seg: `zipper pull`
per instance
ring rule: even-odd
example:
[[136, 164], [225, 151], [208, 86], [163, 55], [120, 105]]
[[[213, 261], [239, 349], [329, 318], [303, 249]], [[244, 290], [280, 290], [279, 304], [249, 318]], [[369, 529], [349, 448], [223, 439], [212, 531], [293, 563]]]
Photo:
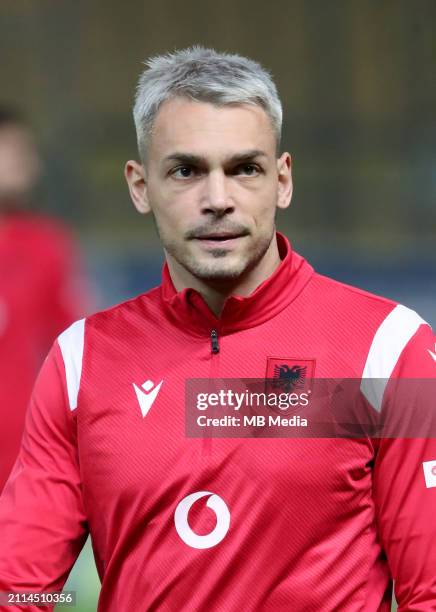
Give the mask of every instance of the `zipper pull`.
[[212, 329], [210, 336], [211, 336], [211, 349], [213, 354], [219, 353], [220, 347], [219, 349], [218, 334], [216, 329]]

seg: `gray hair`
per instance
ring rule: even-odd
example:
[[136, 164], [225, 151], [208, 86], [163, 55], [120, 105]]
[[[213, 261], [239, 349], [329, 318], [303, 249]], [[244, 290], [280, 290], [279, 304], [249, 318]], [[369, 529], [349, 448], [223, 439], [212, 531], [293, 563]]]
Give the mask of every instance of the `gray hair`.
[[257, 62], [239, 55], [218, 52], [213, 49], [194, 46], [189, 48], [154, 57], [145, 62], [146, 68], [139, 78], [133, 112], [136, 129], [139, 153], [143, 162], [155, 118], [160, 107], [166, 101], [175, 97], [185, 97], [195, 101], [211, 103], [218, 106], [242, 104], [250, 104], [262, 107], [269, 117], [279, 146], [281, 134], [282, 116], [282, 106], [274, 83], [269, 73]]

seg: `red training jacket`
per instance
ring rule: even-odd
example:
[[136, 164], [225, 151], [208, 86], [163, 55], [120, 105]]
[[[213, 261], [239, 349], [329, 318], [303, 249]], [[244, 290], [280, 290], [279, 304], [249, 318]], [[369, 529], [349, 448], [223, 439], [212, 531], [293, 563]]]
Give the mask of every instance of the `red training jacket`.
[[410, 309], [316, 274], [308, 263], [291, 249], [287, 239], [277, 234], [282, 261], [280, 267], [248, 297], [228, 297], [220, 320], [215, 317], [197, 292], [188, 288], [177, 294], [165, 266], [162, 286], [127, 302], [73, 324], [54, 345], [42, 369], [33, 395], [20, 455], [0, 501], [0, 591], [49, 591], [61, 589], [89, 531], [102, 584], [98, 610], [106, 612], [202, 610], [207, 611], [389, 611], [393, 578], [400, 612], [436, 610], [436, 445], [435, 439], [233, 438], [186, 438], [184, 414], [185, 382], [188, 378], [263, 378], [276, 361], [304, 366], [317, 378], [436, 378], [435, 337], [427, 324]]

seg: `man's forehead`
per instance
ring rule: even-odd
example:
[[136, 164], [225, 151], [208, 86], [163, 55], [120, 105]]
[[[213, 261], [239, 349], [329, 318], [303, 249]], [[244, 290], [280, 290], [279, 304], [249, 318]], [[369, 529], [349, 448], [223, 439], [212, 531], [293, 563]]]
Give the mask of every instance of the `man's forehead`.
[[268, 119], [267, 113], [260, 105], [247, 103], [230, 103], [220, 104], [208, 101], [197, 100], [183, 96], [173, 96], [161, 104], [156, 114], [155, 124], [161, 116], [167, 116], [175, 112], [175, 114], [188, 112], [193, 115], [198, 114], [204, 115], [206, 113], [217, 116], [237, 112], [246, 111], [263, 116]]
[[247, 104], [218, 106], [210, 103], [193, 101], [182, 98], [176, 98], [164, 103], [157, 113], [152, 132], [151, 142], [152, 148], [157, 148], [163, 157], [179, 152], [187, 153], [204, 157], [213, 151], [222, 156], [236, 155], [245, 151], [258, 150], [266, 153], [275, 148], [275, 135], [269, 118], [261, 107]]

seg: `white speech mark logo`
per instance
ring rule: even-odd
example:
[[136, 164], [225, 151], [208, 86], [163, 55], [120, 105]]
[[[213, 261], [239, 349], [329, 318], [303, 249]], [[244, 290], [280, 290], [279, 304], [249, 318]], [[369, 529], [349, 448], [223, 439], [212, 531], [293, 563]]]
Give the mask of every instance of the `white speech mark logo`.
[[[224, 500], [219, 496], [208, 491], [200, 491], [191, 494], [184, 498], [178, 505], [175, 511], [174, 518], [175, 526], [178, 534], [183, 541], [189, 546], [198, 549], [204, 549], [213, 547], [222, 541], [227, 534], [230, 524], [230, 512]], [[217, 521], [215, 528], [209, 534], [203, 535], [198, 535], [192, 530], [188, 523], [188, 517], [189, 511], [195, 502], [205, 496], [210, 496], [206, 504], [206, 506], [215, 512]]]

